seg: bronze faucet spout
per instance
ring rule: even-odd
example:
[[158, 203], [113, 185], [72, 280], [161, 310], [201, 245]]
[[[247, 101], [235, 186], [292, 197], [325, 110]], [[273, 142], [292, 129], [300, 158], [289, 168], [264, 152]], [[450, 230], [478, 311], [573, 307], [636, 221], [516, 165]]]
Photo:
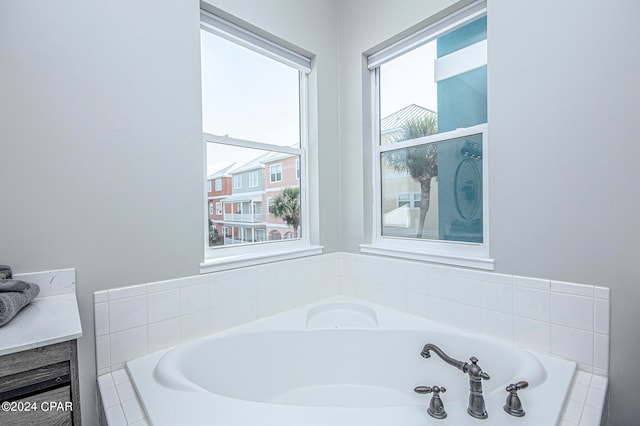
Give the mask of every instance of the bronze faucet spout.
[[469, 376], [470, 393], [469, 397], [468, 414], [475, 418], [483, 419], [488, 417], [482, 393], [482, 380], [489, 380], [490, 376], [486, 373], [477, 365], [478, 359], [474, 357], [470, 358], [471, 364], [461, 361], [452, 358], [446, 354], [437, 346], [433, 344], [428, 343], [424, 345], [421, 355], [425, 358], [430, 358], [430, 351], [434, 352], [444, 361], [450, 365], [455, 367]]

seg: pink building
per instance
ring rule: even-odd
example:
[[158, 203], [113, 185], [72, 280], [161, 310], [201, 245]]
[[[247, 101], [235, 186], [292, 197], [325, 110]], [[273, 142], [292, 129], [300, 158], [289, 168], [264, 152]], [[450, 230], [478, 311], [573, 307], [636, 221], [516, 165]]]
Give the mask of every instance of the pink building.
[[[267, 206], [265, 219], [267, 227], [267, 236], [268, 240], [276, 240], [294, 238], [294, 229], [281, 219], [276, 217], [270, 213], [274, 198], [281, 194], [284, 188], [291, 187], [300, 187], [300, 157], [296, 155], [282, 154], [278, 154], [276, 157], [271, 157], [264, 163], [265, 167], [265, 180], [264, 187], [265, 191], [264, 200], [266, 206]], [[300, 237], [300, 226], [297, 231]]]
[[[209, 246], [222, 245], [226, 230], [224, 228], [223, 201], [232, 194], [232, 177], [229, 173], [235, 164], [233, 164], [207, 177], [207, 202], [209, 225]], [[219, 237], [214, 238], [214, 234]]]

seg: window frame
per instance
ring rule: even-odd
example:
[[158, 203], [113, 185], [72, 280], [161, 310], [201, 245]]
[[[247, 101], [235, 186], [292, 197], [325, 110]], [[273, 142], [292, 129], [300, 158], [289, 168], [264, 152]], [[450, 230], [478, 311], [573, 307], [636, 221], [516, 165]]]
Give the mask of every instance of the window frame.
[[[276, 164], [271, 164], [269, 167], [270, 183], [277, 183], [282, 182], [283, 178], [283, 172], [282, 163], [274, 163]], [[274, 179], [274, 175], [277, 177], [279, 174], [279, 179]], [[275, 168], [276, 168], [276, 172], [271, 171]]]
[[233, 183], [233, 190], [240, 189], [242, 189], [243, 185], [243, 181], [241, 173], [237, 175], [233, 175], [232, 179]]
[[[201, 8], [200, 19], [200, 29], [218, 36], [298, 70], [300, 146], [296, 147], [280, 146], [262, 142], [239, 139], [226, 136], [208, 134], [203, 132], [203, 149], [206, 154], [207, 143], [213, 143], [287, 154], [297, 155], [300, 160], [301, 176], [300, 183], [301, 201], [301, 218], [300, 239], [284, 241], [269, 241], [266, 237], [264, 242], [234, 246], [208, 247], [208, 231], [204, 228], [204, 260], [200, 265], [200, 273], [207, 273], [308, 256], [322, 253], [323, 247], [311, 243], [312, 239], [317, 242], [319, 233], [317, 223], [312, 225], [310, 217], [317, 218], [317, 212], [311, 212], [310, 208], [311, 204], [310, 199], [317, 200], [312, 204], [317, 205], [318, 190], [317, 183], [309, 178], [309, 152], [311, 148], [310, 125], [310, 114], [309, 77], [316, 71], [311, 68], [311, 55], [294, 51], [290, 43], [253, 32], [248, 29], [253, 27], [234, 18], [206, 4], [207, 10]], [[314, 138], [313, 152], [317, 154], [316, 142]], [[206, 161], [203, 161], [204, 174], [206, 179]], [[224, 14], [224, 19], [215, 13]], [[313, 164], [317, 162], [314, 157]]]
[[[361, 252], [365, 253], [489, 270], [494, 270], [494, 260], [490, 258], [489, 187], [489, 144], [488, 122], [464, 128], [439, 133], [411, 140], [382, 145], [380, 138], [380, 69], [381, 65], [487, 14], [485, 0], [479, 0], [452, 11], [441, 18], [407, 36], [368, 55], [365, 67], [370, 73], [370, 90], [368, 94], [371, 122], [369, 139], [371, 144], [371, 183], [373, 206], [370, 243], [360, 245]], [[482, 134], [483, 156], [482, 160], [483, 212], [483, 243], [476, 243], [444, 240], [414, 239], [382, 235], [382, 202], [381, 153], [414, 146], [436, 143], [477, 134]]]
[[251, 171], [249, 175], [249, 188], [259, 187], [259, 173], [260, 171], [257, 170], [255, 171]]

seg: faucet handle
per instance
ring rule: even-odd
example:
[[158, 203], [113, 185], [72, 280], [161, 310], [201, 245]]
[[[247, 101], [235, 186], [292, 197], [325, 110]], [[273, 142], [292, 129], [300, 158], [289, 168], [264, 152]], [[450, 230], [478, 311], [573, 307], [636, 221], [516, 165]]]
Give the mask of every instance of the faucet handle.
[[506, 402], [503, 408], [507, 413], [513, 416], [520, 417], [524, 416], [525, 412], [522, 407], [522, 404], [518, 395], [517, 396], [517, 391], [526, 388], [530, 384], [526, 381], [520, 381], [514, 384], [511, 384], [506, 387], [506, 391], [509, 392]]
[[521, 389], [527, 388], [529, 384], [527, 381], [520, 381], [515, 384], [510, 384], [510, 385], [506, 387], [506, 391], [511, 392], [516, 392]]
[[415, 393], [426, 394], [432, 393], [433, 395], [430, 401], [429, 406], [427, 413], [431, 416], [437, 419], [444, 419], [447, 415], [442, 401], [440, 397], [440, 393], [446, 392], [446, 388], [437, 386], [418, 386], [414, 388]]
[[469, 373], [473, 376], [475, 376], [485, 380], [489, 380], [490, 376], [485, 372], [477, 365], [478, 359], [474, 356], [473, 355], [470, 359], [472, 366], [469, 367], [467, 371], [472, 370], [473, 371]]

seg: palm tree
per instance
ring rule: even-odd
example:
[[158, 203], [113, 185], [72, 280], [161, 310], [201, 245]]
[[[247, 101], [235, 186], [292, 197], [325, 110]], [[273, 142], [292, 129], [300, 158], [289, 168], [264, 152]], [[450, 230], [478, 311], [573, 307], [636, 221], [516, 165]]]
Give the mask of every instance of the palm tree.
[[295, 186], [284, 188], [281, 194], [280, 194], [274, 198], [270, 211], [275, 217], [280, 218], [290, 226], [292, 226], [294, 230], [294, 238], [298, 238], [298, 229], [300, 222], [300, 188]]
[[[420, 184], [421, 190], [420, 213], [417, 234], [417, 238], [422, 238], [426, 216], [429, 209], [432, 178], [437, 176], [438, 170], [438, 156], [436, 144], [427, 144], [385, 152], [382, 159], [386, 164], [397, 172], [408, 172], [411, 177]], [[414, 139], [437, 133], [437, 114], [429, 114], [422, 117], [407, 121], [402, 127], [402, 131], [392, 142], [397, 142]]]

